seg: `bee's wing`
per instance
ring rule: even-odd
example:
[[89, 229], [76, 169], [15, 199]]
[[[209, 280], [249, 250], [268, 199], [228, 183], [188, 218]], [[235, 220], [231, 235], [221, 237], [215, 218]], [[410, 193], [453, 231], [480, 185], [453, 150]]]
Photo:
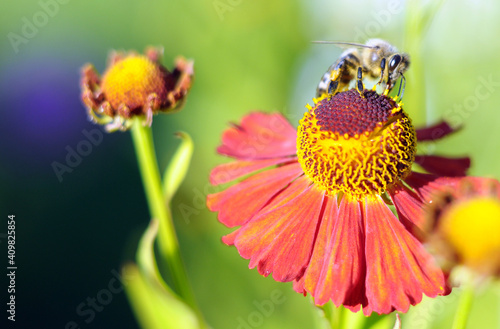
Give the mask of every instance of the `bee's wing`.
[[338, 46], [342, 48], [358, 47], [359, 48], [371, 48], [371, 49], [375, 48], [375, 47], [364, 45], [366, 44], [362, 44], [350, 42], [332, 41], [312, 41], [312, 43], [321, 44], [333, 44]]

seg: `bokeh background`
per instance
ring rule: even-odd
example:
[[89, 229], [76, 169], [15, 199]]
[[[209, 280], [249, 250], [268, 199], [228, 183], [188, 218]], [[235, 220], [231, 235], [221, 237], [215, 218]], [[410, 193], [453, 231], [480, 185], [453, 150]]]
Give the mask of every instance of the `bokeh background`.
[[[207, 181], [211, 167], [227, 160], [215, 153], [223, 129], [252, 109], [283, 112], [295, 126], [313, 96], [320, 77], [342, 51], [334, 46], [310, 44], [310, 40], [338, 40], [363, 42], [372, 37], [381, 37], [403, 50], [415, 40], [408, 40], [408, 19], [419, 19], [418, 12], [408, 12], [406, 1], [319, 1], [280, 0], [268, 1], [231, 0], [109, 1], [41, 0], [3, 3], [0, 24], [0, 112], [0, 217], [0, 274], [4, 272], [7, 261], [7, 215], [16, 214], [17, 308], [16, 324], [6, 322], [6, 311], [2, 310], [1, 322], [19, 328], [64, 328], [72, 320], [81, 328], [139, 328], [123, 292], [118, 292], [91, 317], [88, 304], [106, 289], [124, 263], [133, 258], [139, 237], [148, 224], [149, 217], [129, 132], [108, 134], [88, 121], [79, 96], [79, 69], [86, 62], [92, 62], [101, 73], [104, 69], [108, 52], [113, 49], [135, 49], [141, 51], [148, 45], [162, 45], [165, 49], [163, 62], [168, 68], [179, 53], [195, 60], [196, 79], [184, 110], [180, 113], [155, 117], [153, 126], [158, 162], [164, 169], [179, 142], [172, 134], [180, 130], [188, 132], [195, 142], [195, 152], [188, 176], [174, 200], [173, 209], [183, 256], [198, 300], [209, 323], [215, 328], [242, 328], [258, 309], [256, 305], [270, 299], [272, 292], [283, 294], [284, 300], [258, 323], [258, 328], [308, 328], [319, 320], [319, 312], [311, 307], [309, 298], [293, 292], [291, 284], [277, 283], [247, 268], [248, 261], [240, 258], [236, 250], [221, 244], [220, 237], [228, 232], [204, 206], [204, 197], [213, 190]], [[443, 142], [429, 147], [426, 152], [453, 155], [471, 155], [473, 159], [472, 174], [500, 178], [500, 63], [499, 59], [500, 3], [494, 0], [460, 0], [446, 2], [437, 13], [414, 56], [420, 63], [418, 72], [409, 71], [404, 107], [418, 124], [432, 123], [443, 117], [464, 129]], [[403, 328], [450, 328], [460, 289], [448, 297], [426, 301], [403, 317]], [[500, 290], [497, 284], [488, 284], [477, 292], [470, 320], [470, 328], [500, 328]], [[52, 168], [54, 162], [65, 164], [69, 152], [87, 139], [82, 131], [102, 131], [102, 140], [60, 181]], [[5, 307], [7, 284], [3, 273], [0, 300]]]

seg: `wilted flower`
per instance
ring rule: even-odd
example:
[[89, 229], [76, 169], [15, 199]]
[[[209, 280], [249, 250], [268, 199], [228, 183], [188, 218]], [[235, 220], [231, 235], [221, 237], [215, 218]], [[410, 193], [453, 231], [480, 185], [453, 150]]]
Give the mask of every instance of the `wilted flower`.
[[430, 244], [438, 257], [441, 261], [444, 268], [451, 271], [454, 266], [463, 265], [477, 273], [487, 276], [492, 275], [500, 276], [500, 184], [497, 180], [477, 177], [465, 177], [467, 178], [455, 179], [451, 184], [438, 188], [432, 196], [433, 202], [426, 207], [425, 216], [431, 235]]
[[101, 124], [106, 124], [107, 130], [111, 131], [119, 129], [125, 130], [130, 127], [130, 119], [136, 116], [143, 116], [145, 120], [144, 125], [151, 125], [153, 114], [160, 112], [170, 112], [180, 109], [185, 101], [185, 97], [191, 86], [193, 77], [193, 62], [180, 57], [176, 58], [174, 71], [170, 72], [158, 62], [164, 50], [156, 48], [148, 48], [143, 56], [133, 52], [112, 52], [109, 59], [108, 67], [101, 78], [91, 64], [85, 65], [82, 70], [81, 88], [82, 92], [82, 99], [87, 108], [90, 119]]
[[[249, 268], [257, 267], [259, 272], [266, 276], [272, 273], [274, 279], [281, 282], [294, 281], [294, 289], [298, 292], [312, 294], [317, 305], [331, 301], [357, 312], [362, 306], [364, 314], [407, 311], [409, 306], [420, 302], [423, 294], [433, 297], [448, 293], [443, 273], [418, 239], [418, 234], [423, 229], [420, 214], [429, 185], [437, 177], [431, 174], [463, 175], [470, 164], [468, 158], [452, 159], [427, 156], [416, 156], [416, 142], [438, 139], [454, 131], [445, 123], [415, 132], [410, 120], [396, 100], [372, 91], [365, 91], [362, 98], [357, 91], [340, 92], [332, 97], [315, 100], [315, 106], [308, 109], [296, 130], [279, 114], [252, 113], [243, 118], [242, 122], [225, 131], [218, 152], [238, 160], [234, 162], [217, 166], [209, 176], [213, 185], [222, 184], [247, 175], [252, 175], [224, 191], [208, 196], [207, 203], [210, 210], [219, 212], [218, 219], [228, 227], [242, 226], [222, 239], [224, 243], [236, 246], [241, 256], [250, 260]], [[430, 174], [412, 172], [412, 165], [416, 159]], [[444, 168], [437, 166], [440, 158], [448, 165]], [[390, 209], [394, 204], [397, 216]]]

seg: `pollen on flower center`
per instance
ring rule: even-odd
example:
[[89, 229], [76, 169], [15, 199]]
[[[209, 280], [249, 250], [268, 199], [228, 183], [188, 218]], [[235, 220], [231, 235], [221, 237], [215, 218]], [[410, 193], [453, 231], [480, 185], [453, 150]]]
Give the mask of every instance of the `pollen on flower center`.
[[119, 108], [120, 105], [125, 105], [131, 110], [137, 109], [145, 104], [148, 96], [154, 93], [159, 99], [163, 99], [167, 93], [167, 89], [165, 77], [167, 73], [160, 66], [144, 56], [132, 55], [112, 65], [104, 75], [101, 88], [106, 98], [113, 108]]
[[330, 100], [326, 97], [317, 101], [314, 107], [310, 107], [301, 120], [298, 130], [297, 143], [298, 158], [306, 175], [320, 188], [333, 195], [341, 191], [359, 199], [368, 196], [380, 195], [400, 179], [404, 179], [408, 175], [415, 157], [416, 147], [415, 131], [410, 120], [399, 105], [392, 99], [384, 95], [380, 95], [373, 91], [364, 91], [364, 97], [360, 96], [356, 89], [336, 94]]

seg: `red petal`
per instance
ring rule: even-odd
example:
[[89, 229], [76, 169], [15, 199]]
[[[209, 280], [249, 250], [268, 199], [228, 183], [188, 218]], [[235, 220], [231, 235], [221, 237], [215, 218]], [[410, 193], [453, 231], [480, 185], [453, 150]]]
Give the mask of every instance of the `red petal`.
[[397, 184], [389, 193], [397, 211], [399, 219], [407, 229], [409, 231], [421, 237], [421, 233], [424, 228], [424, 224], [425, 220], [423, 216], [422, 217], [423, 202], [417, 194], [401, 184]]
[[368, 316], [373, 311], [382, 314], [390, 313], [394, 310], [406, 312], [410, 306], [421, 302], [423, 292], [430, 297], [434, 297], [445, 292], [445, 282], [443, 273], [435, 264], [434, 260], [426, 251], [420, 242], [406, 230], [382, 200], [378, 196], [378, 200], [367, 201], [365, 206], [366, 234], [366, 255], [367, 269], [366, 294], [369, 304], [363, 309], [363, 313]]
[[362, 305], [367, 303], [364, 290], [364, 282], [366, 273], [364, 253], [363, 221], [360, 206], [358, 201], [351, 200], [344, 195], [338, 210], [337, 197], [329, 198], [321, 224], [311, 260], [305, 275], [305, 289], [311, 293], [317, 305], [323, 305], [331, 299], [336, 306], [343, 305], [353, 311], [358, 311]]
[[294, 280], [302, 276], [311, 255], [324, 196], [323, 192], [316, 189], [305, 176], [294, 182], [257, 216], [240, 229], [234, 243], [241, 256], [250, 260], [249, 268], [258, 267], [259, 273], [267, 277], [272, 271], [274, 280], [284, 282]]
[[252, 176], [245, 180], [221, 192], [213, 194], [207, 196], [207, 206], [212, 211], [220, 211], [218, 215], [219, 221], [229, 227], [243, 225], [265, 206], [269, 201], [272, 198], [296, 178], [303, 173], [300, 163], [296, 163], [268, 170]]
[[423, 201], [428, 202], [432, 199], [433, 193], [438, 189], [449, 186], [456, 187], [461, 178], [445, 177], [441, 177], [429, 174], [413, 172], [404, 180], [408, 185], [413, 188], [418, 195]]
[[307, 291], [305, 290], [304, 283], [304, 276], [301, 276], [300, 279], [297, 279], [293, 281], [293, 289], [297, 292], [304, 295], [305, 296], [307, 295]]
[[211, 172], [210, 176], [210, 180], [211, 184], [216, 185], [226, 183], [238, 178], [259, 170], [271, 166], [288, 162], [292, 162], [297, 161], [297, 157], [283, 157], [281, 158], [267, 159], [263, 160], [243, 161], [236, 161], [229, 163], [222, 164], [215, 167]]
[[240, 231], [236, 230], [231, 233], [222, 237], [222, 242], [230, 246], [230, 245], [234, 245], [234, 241], [239, 232]]
[[440, 139], [450, 134], [459, 130], [460, 129], [454, 129], [450, 127], [448, 123], [444, 121], [442, 121], [430, 127], [420, 129], [416, 129], [417, 142], [436, 140]]
[[436, 156], [417, 155], [415, 158], [415, 162], [423, 168], [430, 173], [442, 176], [462, 176], [466, 175], [466, 171], [470, 168], [471, 161], [469, 157], [455, 158]]
[[218, 153], [241, 159], [259, 159], [280, 157], [292, 155], [296, 155], [296, 129], [290, 125], [286, 119], [280, 113], [270, 114], [255, 112], [245, 116], [242, 120], [241, 125], [232, 127], [224, 131], [222, 138], [222, 144], [218, 149]]
[[492, 178], [478, 177], [472, 177], [470, 176], [463, 179], [460, 183], [460, 189], [465, 190], [469, 193], [473, 193], [482, 196], [489, 197], [493, 197], [500, 198], [500, 182], [497, 180]]

